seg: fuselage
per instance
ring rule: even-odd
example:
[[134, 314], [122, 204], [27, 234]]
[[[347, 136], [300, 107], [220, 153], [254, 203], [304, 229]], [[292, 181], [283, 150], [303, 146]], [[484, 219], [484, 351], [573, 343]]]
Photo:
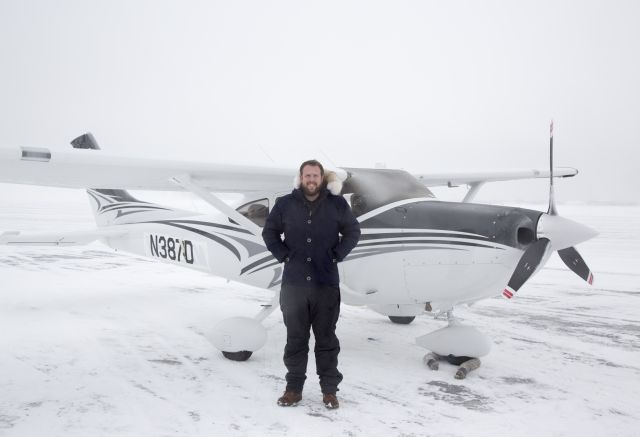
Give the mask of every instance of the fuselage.
[[[344, 301], [381, 307], [393, 305], [422, 308], [428, 303], [436, 303], [444, 307], [500, 294], [524, 250], [536, 240], [536, 228], [541, 212], [513, 207], [438, 201], [432, 198], [416, 198], [396, 201], [369, 211], [358, 217], [363, 232], [358, 245], [339, 266]], [[278, 289], [281, 281], [282, 267], [267, 250], [260, 235], [255, 235], [222, 214], [214, 215], [197, 215], [175, 218], [150, 220], [126, 224], [129, 231], [125, 236], [105, 239], [105, 243], [115, 249], [206, 272], [265, 289]]]

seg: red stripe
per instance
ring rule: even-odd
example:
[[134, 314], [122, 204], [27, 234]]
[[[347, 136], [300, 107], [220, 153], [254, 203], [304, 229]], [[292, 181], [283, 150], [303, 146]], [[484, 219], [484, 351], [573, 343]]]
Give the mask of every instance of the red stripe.
[[508, 298], [511, 299], [513, 297], [513, 293], [512, 293], [507, 289], [506, 288], [503, 292], [503, 295]]
[[593, 275], [590, 271], [588, 279], [588, 283], [591, 285], [593, 284]]

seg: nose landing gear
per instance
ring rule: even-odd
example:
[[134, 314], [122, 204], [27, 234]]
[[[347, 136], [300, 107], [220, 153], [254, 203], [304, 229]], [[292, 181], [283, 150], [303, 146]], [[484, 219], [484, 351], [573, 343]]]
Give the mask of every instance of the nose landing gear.
[[468, 373], [480, 367], [481, 363], [479, 359], [465, 356], [457, 356], [451, 355], [445, 356], [439, 355], [431, 351], [424, 356], [423, 361], [431, 370], [436, 371], [439, 369], [439, 361], [443, 360], [454, 365], [459, 366], [458, 370], [456, 371], [455, 378], [460, 380], [465, 379]]
[[446, 313], [448, 326], [417, 338], [415, 343], [431, 351], [424, 356], [423, 361], [431, 370], [438, 370], [440, 361], [446, 361], [459, 367], [455, 375], [455, 379], [465, 379], [468, 373], [480, 367], [481, 363], [479, 358], [488, 354], [491, 348], [491, 342], [490, 338], [473, 327], [461, 324], [453, 315], [453, 311], [449, 309]]

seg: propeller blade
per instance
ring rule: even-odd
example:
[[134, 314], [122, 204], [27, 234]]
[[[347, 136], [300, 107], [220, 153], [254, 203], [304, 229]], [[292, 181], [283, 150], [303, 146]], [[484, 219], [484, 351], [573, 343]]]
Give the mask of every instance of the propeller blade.
[[512, 276], [502, 294], [506, 298], [511, 299], [521, 287], [531, 276], [535, 271], [541, 261], [550, 242], [547, 238], [541, 238], [531, 245], [524, 253], [518, 263]]
[[570, 247], [565, 249], [559, 250], [558, 253], [563, 262], [574, 272], [580, 277], [592, 286], [594, 277], [592, 272], [576, 249], [574, 247]]

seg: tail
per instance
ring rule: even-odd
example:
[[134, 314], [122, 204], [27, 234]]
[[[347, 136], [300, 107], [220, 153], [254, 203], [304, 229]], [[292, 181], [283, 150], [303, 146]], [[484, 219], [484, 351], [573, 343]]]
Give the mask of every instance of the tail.
[[[128, 191], [119, 189], [87, 189], [95, 219], [98, 227], [171, 219], [188, 216], [196, 215], [196, 213], [171, 208], [139, 200], [132, 196]], [[74, 139], [71, 143], [74, 148], [100, 150], [94, 136], [90, 133], [86, 133]]]

